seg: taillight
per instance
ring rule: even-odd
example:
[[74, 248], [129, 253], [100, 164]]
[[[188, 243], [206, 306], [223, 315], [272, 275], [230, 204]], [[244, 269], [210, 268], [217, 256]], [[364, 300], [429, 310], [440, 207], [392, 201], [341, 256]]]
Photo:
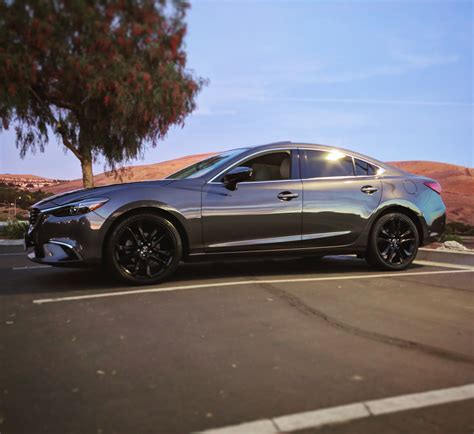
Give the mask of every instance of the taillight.
[[432, 181], [428, 182], [424, 182], [424, 185], [428, 187], [434, 191], [439, 194], [441, 194], [442, 190], [442, 189], [441, 185], [438, 182]]

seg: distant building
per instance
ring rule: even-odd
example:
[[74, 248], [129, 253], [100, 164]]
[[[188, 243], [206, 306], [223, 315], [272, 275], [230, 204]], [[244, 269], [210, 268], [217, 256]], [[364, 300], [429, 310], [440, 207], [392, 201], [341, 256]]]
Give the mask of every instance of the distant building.
[[60, 183], [65, 182], [64, 180], [43, 178], [34, 176], [30, 177], [29, 176], [13, 175], [0, 175], [0, 185], [6, 185], [10, 187], [14, 187], [27, 190], [37, 190], [42, 188], [51, 186], [56, 185]]

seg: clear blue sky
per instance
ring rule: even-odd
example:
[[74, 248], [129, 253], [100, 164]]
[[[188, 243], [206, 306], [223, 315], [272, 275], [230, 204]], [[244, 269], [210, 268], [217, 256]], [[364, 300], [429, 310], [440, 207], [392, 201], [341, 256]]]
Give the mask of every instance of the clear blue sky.
[[[195, 0], [188, 16], [189, 30], [187, 40], [190, 68], [211, 81], [198, 98], [198, 110], [187, 120], [184, 128], [173, 129], [159, 147], [147, 150], [135, 164], [148, 164], [189, 154], [285, 140], [330, 144], [350, 148], [386, 161], [415, 159], [439, 161], [474, 166], [473, 57], [473, 1], [451, 0], [350, 1], [286, 0]], [[80, 178], [80, 168], [77, 160], [53, 140], [43, 154], [30, 155], [21, 160], [15, 147], [13, 132], [0, 134], [0, 173], [30, 173], [59, 178]], [[103, 165], [99, 161], [94, 171], [102, 171]]]

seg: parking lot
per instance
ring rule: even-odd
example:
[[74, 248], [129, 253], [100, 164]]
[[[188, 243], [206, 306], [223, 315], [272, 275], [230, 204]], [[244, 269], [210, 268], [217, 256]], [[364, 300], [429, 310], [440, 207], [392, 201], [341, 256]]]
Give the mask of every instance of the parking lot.
[[[0, 433], [5, 434], [40, 434], [184, 433], [212, 430], [217, 433], [245, 432], [255, 434], [283, 431], [303, 433], [472, 433], [474, 429], [474, 302], [473, 267], [421, 262], [400, 273], [377, 272], [355, 257], [327, 257], [322, 260], [295, 258], [246, 262], [240, 261], [183, 265], [171, 280], [157, 287], [124, 288], [98, 270], [69, 270], [35, 266], [21, 254], [0, 254], [1, 319], [0, 328]], [[380, 401], [393, 396], [399, 400]]]

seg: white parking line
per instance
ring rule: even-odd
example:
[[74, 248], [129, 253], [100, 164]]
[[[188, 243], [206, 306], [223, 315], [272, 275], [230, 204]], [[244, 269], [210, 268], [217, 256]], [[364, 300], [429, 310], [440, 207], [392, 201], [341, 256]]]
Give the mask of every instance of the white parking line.
[[438, 262], [421, 260], [417, 260], [413, 263], [425, 266], [439, 267], [457, 269], [474, 270], [474, 266], [465, 265], [451, 264], [452, 263]]
[[51, 268], [51, 266], [47, 265], [40, 265], [36, 266], [27, 266], [17, 267], [13, 267], [12, 270], [16, 271], [23, 270], [34, 269], [47, 268]]
[[474, 384], [468, 384], [462, 386], [406, 395], [367, 401], [340, 406], [293, 414], [236, 425], [203, 431], [199, 434], [276, 434], [282, 432], [291, 432], [306, 429], [313, 429], [337, 423], [343, 423], [363, 418], [374, 417], [380, 415], [422, 408], [466, 400], [474, 399]]
[[255, 279], [251, 280], [202, 284], [165, 287], [160, 287], [122, 291], [108, 292], [76, 296], [72, 296], [33, 300], [33, 303], [40, 304], [69, 301], [114, 297], [130, 295], [176, 291], [197, 289], [221, 287], [238, 286], [253, 284], [268, 284], [291, 283], [297, 283], [327, 281], [354, 280], [369, 279], [375, 279], [395, 277], [416, 276], [443, 274], [467, 273], [474, 272], [474, 268], [467, 270], [440, 270], [420, 272], [406, 272], [367, 274], [357, 275], [343, 275], [322, 277], [306, 278], [276, 279], [264, 280]]

